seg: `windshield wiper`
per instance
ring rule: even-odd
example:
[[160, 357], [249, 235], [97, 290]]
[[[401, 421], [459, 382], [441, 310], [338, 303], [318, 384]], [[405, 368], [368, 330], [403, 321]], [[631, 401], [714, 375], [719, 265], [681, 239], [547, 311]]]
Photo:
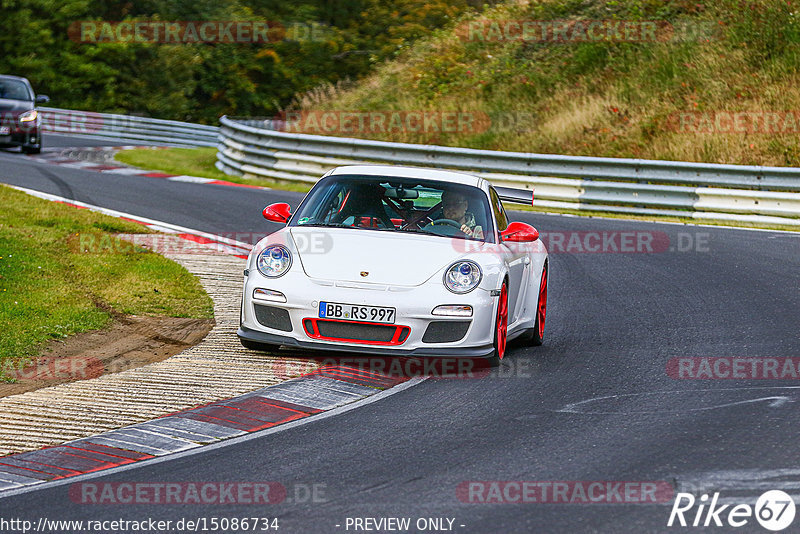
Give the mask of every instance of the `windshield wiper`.
[[447, 237], [449, 236], [444, 236], [441, 234], [428, 230], [421, 228], [411, 229], [413, 228], [407, 228], [405, 229], [400, 229], [399, 231], [403, 232], [414, 233], [420, 233], [428, 235], [432, 235], [442, 237]]
[[353, 226], [342, 223], [304, 223], [302, 224], [298, 224], [297, 227], [323, 227], [340, 228], [344, 227], [349, 228]]
[[365, 230], [394, 231], [393, 232], [398, 230], [393, 227], [379, 227], [363, 226], [340, 223], [313, 223], [309, 224], [298, 224], [297, 227], [311, 227], [334, 228], [345, 228]]

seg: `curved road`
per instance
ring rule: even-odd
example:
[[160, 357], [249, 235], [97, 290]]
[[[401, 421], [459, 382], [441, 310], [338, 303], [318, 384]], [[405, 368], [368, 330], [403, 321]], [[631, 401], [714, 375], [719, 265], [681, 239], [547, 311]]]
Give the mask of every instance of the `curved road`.
[[[200, 453], [94, 477], [90, 482], [191, 482], [278, 481], [289, 490], [289, 500], [277, 505], [85, 505], [71, 501], [65, 484], [0, 499], [0, 518], [100, 520], [278, 516], [281, 532], [348, 532], [346, 518], [409, 517], [413, 528], [417, 518], [451, 518], [455, 532], [666, 532], [673, 499], [658, 504], [624, 503], [463, 503], [456, 490], [468, 481], [656, 481], [697, 496], [719, 492], [721, 502], [750, 503], [769, 488], [800, 496], [800, 470], [796, 457], [800, 426], [800, 384], [795, 380], [677, 380], [667, 374], [669, 359], [712, 357], [773, 358], [800, 357], [800, 234], [738, 230], [555, 216], [516, 212], [512, 218], [529, 222], [565, 245], [592, 232], [641, 232], [659, 244], [652, 253], [604, 252], [552, 251], [548, 317], [545, 346], [535, 348], [515, 347], [498, 372], [472, 379], [433, 378], [381, 400], [344, 413]], [[0, 181], [209, 232], [264, 232], [277, 228], [259, 217], [264, 204], [279, 200], [297, 204], [298, 194], [176, 182], [158, 179], [89, 172], [33, 162], [20, 154], [0, 151]], [[742, 532], [764, 531], [752, 517]], [[317, 485], [317, 499], [303, 499], [309, 486]], [[74, 146], [84, 141], [68, 138], [60, 143]], [[696, 506], [685, 517], [693, 521]]]

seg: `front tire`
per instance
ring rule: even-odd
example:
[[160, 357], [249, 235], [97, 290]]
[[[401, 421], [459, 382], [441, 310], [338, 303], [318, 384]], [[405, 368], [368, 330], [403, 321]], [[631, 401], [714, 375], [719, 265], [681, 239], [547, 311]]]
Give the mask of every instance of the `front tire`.
[[490, 367], [497, 367], [505, 356], [507, 343], [508, 307], [508, 294], [507, 283], [505, 280], [502, 286], [498, 304], [497, 313], [495, 322], [494, 351], [491, 356], [487, 359]]
[[22, 146], [22, 151], [24, 154], [31, 155], [40, 154], [41, 152], [41, 144], [37, 145], [29, 146]]
[[525, 344], [532, 346], [542, 346], [544, 338], [543, 335], [546, 316], [547, 295], [548, 273], [548, 265], [546, 262], [543, 268], [542, 277], [540, 283], [539, 293], [537, 303], [537, 311], [534, 323], [534, 327], [526, 330], [518, 339]]
[[540, 282], [539, 295], [537, 303], [537, 312], [535, 326], [528, 344], [535, 346], [542, 346], [544, 338], [544, 330], [546, 317], [547, 301], [548, 271], [548, 265], [546, 262], [543, 268], [542, 277]]

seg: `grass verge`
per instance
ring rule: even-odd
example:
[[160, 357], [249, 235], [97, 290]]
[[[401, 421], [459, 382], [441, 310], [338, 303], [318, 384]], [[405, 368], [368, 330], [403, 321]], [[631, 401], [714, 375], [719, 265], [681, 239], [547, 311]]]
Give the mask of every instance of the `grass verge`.
[[[293, 132], [523, 152], [800, 167], [800, 113], [800, 16], [796, 2], [781, 0], [721, 0], [703, 3], [660, 0], [597, 2], [581, 0], [506, 0], [477, 14], [468, 14], [450, 26], [412, 44], [365, 78], [349, 84], [324, 86], [299, 96], [289, 112], [299, 112]], [[597, 23], [616, 22], [632, 29], [653, 23], [660, 28], [649, 38], [630, 38], [612, 32], [591, 38], [580, 30]], [[466, 120], [444, 127], [432, 120], [431, 128], [403, 122], [404, 112], [462, 112]], [[323, 112], [375, 112], [386, 121], [322, 122]], [[565, 21], [576, 24], [564, 34], [538, 32], [535, 28], [565, 26]], [[532, 29], [525, 38], [518, 29], [528, 23]]]
[[266, 179], [250, 179], [224, 174], [215, 167], [216, 157], [216, 148], [211, 147], [203, 148], [171, 148], [159, 149], [139, 148], [120, 151], [115, 155], [115, 159], [121, 163], [138, 167], [171, 174], [194, 176], [245, 184], [305, 193], [312, 187], [306, 184]]
[[[45, 341], [107, 326], [115, 314], [213, 318], [213, 304], [197, 279], [177, 263], [139, 247], [117, 246], [116, 233], [142, 233], [150, 231], [138, 224], [32, 197], [8, 187], [0, 185], [0, 288], [0, 364], [22, 361], [36, 355]], [[92, 242], [109, 245], [81, 252], [81, 236], [92, 236]]]

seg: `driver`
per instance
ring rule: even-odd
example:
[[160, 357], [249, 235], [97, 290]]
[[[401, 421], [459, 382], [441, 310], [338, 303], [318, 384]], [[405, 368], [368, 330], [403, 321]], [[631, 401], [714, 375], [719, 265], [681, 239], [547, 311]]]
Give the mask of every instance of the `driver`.
[[471, 212], [467, 211], [469, 204], [467, 197], [460, 193], [452, 191], [446, 191], [442, 193], [442, 198], [443, 217], [454, 221], [460, 224], [460, 230], [466, 235], [478, 239], [483, 239], [483, 232], [481, 226], [477, 225], [475, 217]]

